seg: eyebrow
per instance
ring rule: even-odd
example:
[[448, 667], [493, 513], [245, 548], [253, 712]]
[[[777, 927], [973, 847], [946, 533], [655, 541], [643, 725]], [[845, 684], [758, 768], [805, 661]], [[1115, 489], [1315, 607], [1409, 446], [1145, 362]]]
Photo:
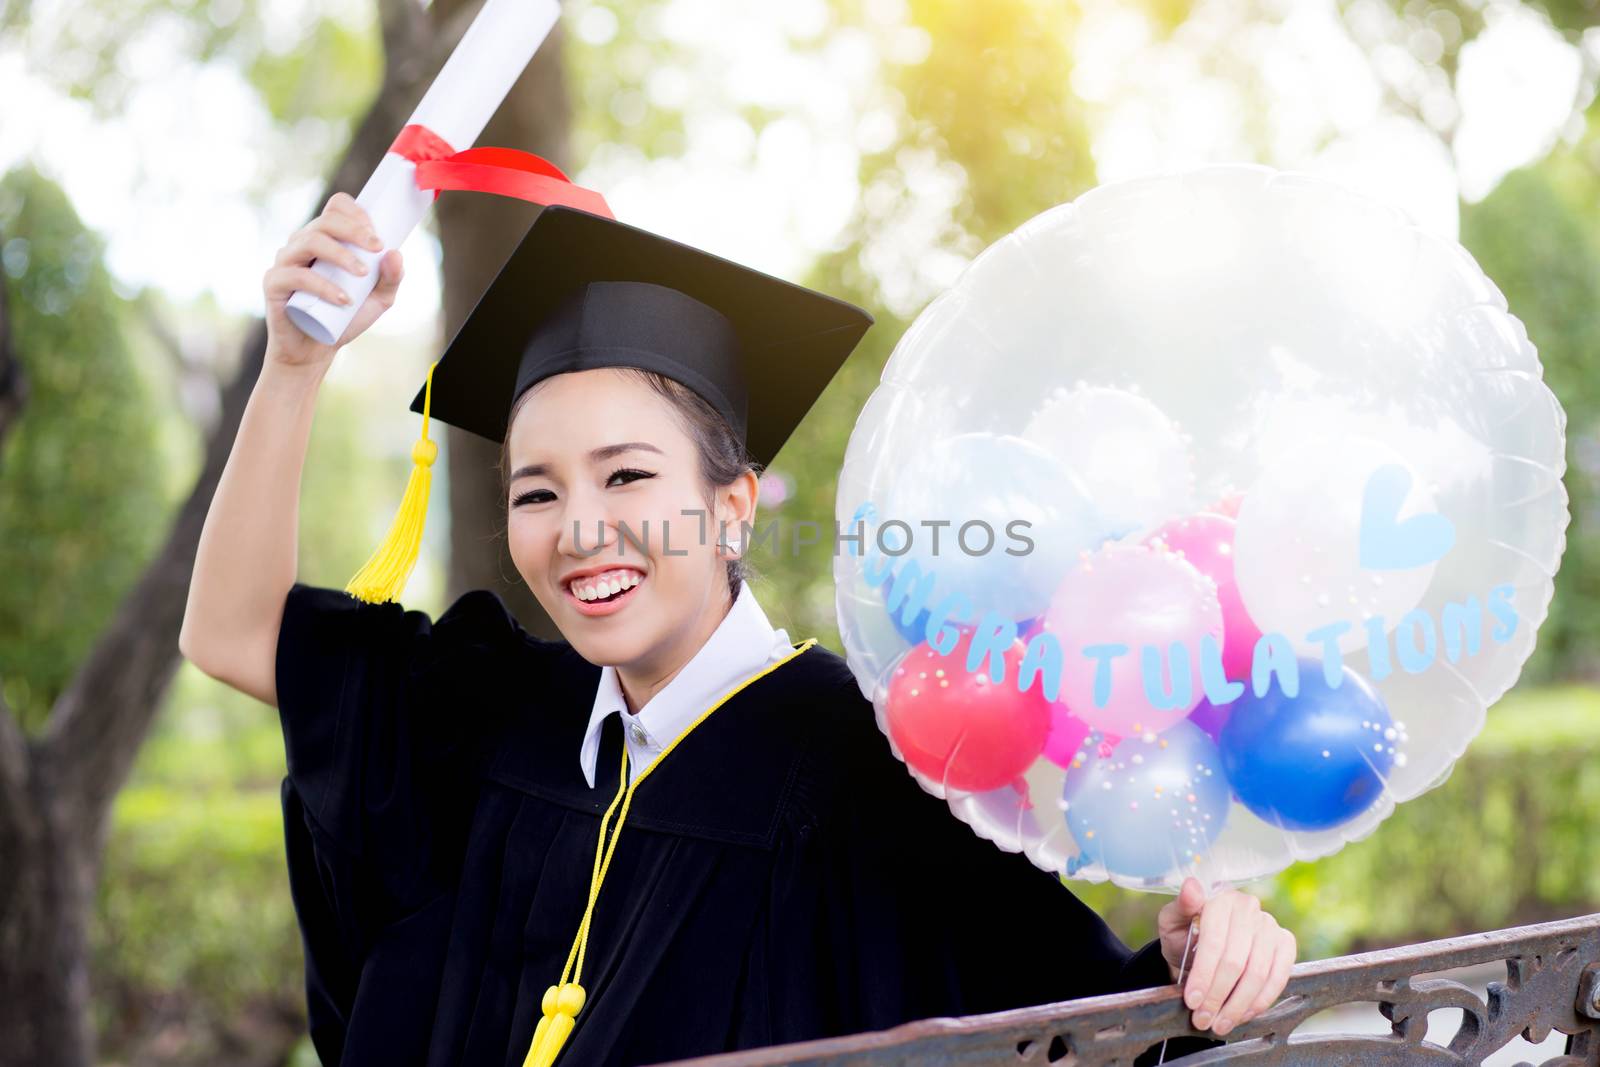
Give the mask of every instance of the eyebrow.
[[[632, 441], [606, 445], [591, 450], [588, 454], [591, 463], [598, 463], [624, 453], [637, 450], [662, 454], [661, 450], [648, 442]], [[538, 477], [547, 475], [549, 471], [549, 464], [538, 463], [523, 466], [513, 473], [510, 480], [514, 481], [526, 477]]]

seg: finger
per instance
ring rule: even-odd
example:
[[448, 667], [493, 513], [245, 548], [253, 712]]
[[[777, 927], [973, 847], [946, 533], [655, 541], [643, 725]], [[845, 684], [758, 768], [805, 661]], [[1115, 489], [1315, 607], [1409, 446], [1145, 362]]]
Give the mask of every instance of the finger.
[[1231, 892], [1225, 896], [1230, 905], [1228, 934], [1216, 953], [1211, 979], [1196, 1015], [1196, 1026], [1203, 1029], [1214, 1021], [1224, 1000], [1230, 993], [1246, 966], [1252, 946], [1256, 919], [1260, 906], [1256, 898], [1243, 893]]
[[1193, 1010], [1199, 1008], [1215, 971], [1216, 961], [1228, 929], [1230, 904], [1227, 894], [1210, 899], [1198, 920], [1198, 930], [1194, 945], [1194, 951], [1185, 985], [1184, 999], [1187, 1006]]
[[[333, 222], [353, 224], [359, 233], [372, 234], [376, 239], [376, 227], [369, 213], [357, 202], [350, 200], [347, 207], [329, 209], [315, 221], [327, 220]], [[364, 239], [356, 242], [366, 244], [376, 250], [381, 246], [381, 241], [375, 247]]]
[[1250, 959], [1250, 946], [1254, 936], [1254, 917], [1261, 907], [1261, 903], [1248, 894], [1231, 891], [1212, 899], [1202, 920], [1202, 937], [1213, 908], [1221, 902], [1227, 905], [1227, 934], [1212, 940], [1207, 960], [1195, 959], [1195, 977], [1206, 977], [1200, 986], [1205, 992], [1195, 1013], [1195, 1028], [1206, 1029], [1213, 1019]]
[[313, 260], [327, 260], [355, 275], [366, 275], [369, 269], [350, 247], [324, 231], [312, 229], [297, 241], [297, 261], [291, 265], [307, 265]]
[[287, 266], [298, 265], [294, 261], [299, 252], [299, 244], [312, 229], [312, 224], [308, 223], [292, 233], [274, 257], [274, 266]]
[[331, 303], [348, 306], [350, 299], [349, 294], [329, 279], [308, 267], [277, 267], [268, 271], [264, 280], [264, 289], [269, 300], [279, 302], [286, 301], [294, 291], [308, 291]]
[[322, 214], [335, 213], [365, 217], [365, 211], [354, 197], [346, 192], [341, 191], [333, 194], [326, 203]]
[[364, 302], [353, 319], [346, 335], [347, 340], [360, 335], [393, 305], [402, 272], [399, 250], [391, 250], [380, 262], [380, 282]]
[[366, 213], [358, 208], [359, 214], [350, 212], [327, 212], [315, 219], [308, 225], [308, 229], [327, 233], [337, 239], [374, 251], [382, 249], [382, 242]]
[[1253, 1017], [1268, 1009], [1277, 1001], [1286, 985], [1294, 964], [1297, 949], [1296, 940], [1291, 932], [1280, 927], [1276, 931], [1275, 950], [1272, 967], [1265, 983], [1250, 1006], [1249, 1017]]
[[403, 277], [403, 259], [399, 249], [391, 249], [379, 260], [379, 280], [374, 289], [374, 294], [391, 301]]
[[1277, 922], [1269, 915], [1258, 915], [1245, 966], [1237, 982], [1218, 1011], [1213, 1027], [1214, 1032], [1220, 1035], [1227, 1033], [1236, 1025], [1248, 1020], [1252, 1014], [1251, 1009], [1272, 970], [1279, 940]]
[[1201, 913], [1206, 901], [1205, 890], [1199, 880], [1191, 876], [1185, 879], [1176, 898], [1171, 902], [1172, 910], [1167, 916], [1171, 923], [1169, 930], [1186, 930], [1193, 918]]

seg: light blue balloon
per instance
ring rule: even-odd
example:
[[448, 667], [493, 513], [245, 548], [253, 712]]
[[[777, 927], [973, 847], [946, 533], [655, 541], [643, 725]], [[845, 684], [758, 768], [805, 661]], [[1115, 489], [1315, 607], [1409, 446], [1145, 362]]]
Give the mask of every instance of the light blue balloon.
[[1232, 797], [1216, 745], [1203, 729], [1184, 719], [1161, 733], [1123, 738], [1107, 757], [1099, 757], [1095, 738], [1086, 744], [1066, 776], [1062, 801], [1066, 822], [1081, 852], [1067, 866], [1069, 876], [1087, 865], [1100, 864], [1111, 874], [1151, 880], [1189, 868], [1205, 851], [1223, 830]]
[[[974, 607], [969, 617], [957, 621], [975, 622], [991, 609], [1021, 623], [1044, 612], [1057, 586], [1085, 550], [1092, 550], [1120, 531], [1108, 529], [1072, 471], [1038, 446], [1013, 435], [970, 433], [937, 440], [901, 471], [875, 518], [875, 528], [897, 572], [913, 561], [919, 574], [933, 573], [933, 591], [923, 607], [931, 609], [950, 594], [960, 594]], [[936, 530], [929, 524], [947, 522]]]

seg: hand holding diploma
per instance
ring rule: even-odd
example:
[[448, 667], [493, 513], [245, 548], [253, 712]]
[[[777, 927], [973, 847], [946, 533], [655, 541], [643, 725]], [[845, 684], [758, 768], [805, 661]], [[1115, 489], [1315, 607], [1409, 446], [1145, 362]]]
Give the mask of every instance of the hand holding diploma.
[[[387, 274], [379, 265], [386, 249], [396, 249], [419, 223], [440, 189], [467, 189], [517, 197], [543, 204], [560, 203], [611, 216], [599, 194], [573, 186], [558, 169], [536, 156], [501, 148], [469, 149], [560, 16], [557, 0], [487, 0], [357, 198], [339, 207], [344, 214], [357, 207], [377, 243], [338, 236], [343, 256], [319, 239], [313, 241], [317, 258], [309, 270], [332, 286], [320, 285], [307, 278], [287, 301], [282, 312], [311, 340], [325, 346], [345, 343], [358, 316], [366, 314], [368, 295]], [[339, 303], [340, 290], [351, 299]]]
[[[263, 277], [268, 329], [267, 359], [292, 366], [318, 366], [330, 362], [335, 351], [361, 334], [392, 304], [404, 270], [400, 251], [394, 248], [380, 255], [383, 245], [368, 213], [348, 193], [335, 193], [320, 215], [292, 235]], [[333, 308], [351, 311], [347, 325], [335, 344], [324, 344], [291, 325], [286, 306], [295, 292], [312, 294]], [[365, 282], [369, 292], [359, 301], [324, 272], [313, 269], [313, 262], [327, 263]], [[376, 270], [352, 249], [365, 249], [377, 258]]]

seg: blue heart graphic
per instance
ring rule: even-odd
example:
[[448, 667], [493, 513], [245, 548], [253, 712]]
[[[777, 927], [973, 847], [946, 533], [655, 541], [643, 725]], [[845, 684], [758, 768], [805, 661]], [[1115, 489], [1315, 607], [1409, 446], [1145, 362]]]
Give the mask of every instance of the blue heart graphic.
[[1440, 513], [1420, 514], [1399, 522], [1398, 514], [1411, 489], [1412, 479], [1410, 471], [1402, 465], [1388, 464], [1374, 471], [1365, 485], [1360, 536], [1360, 565], [1366, 570], [1409, 570], [1429, 565], [1443, 558], [1453, 546], [1455, 539], [1454, 523]]

